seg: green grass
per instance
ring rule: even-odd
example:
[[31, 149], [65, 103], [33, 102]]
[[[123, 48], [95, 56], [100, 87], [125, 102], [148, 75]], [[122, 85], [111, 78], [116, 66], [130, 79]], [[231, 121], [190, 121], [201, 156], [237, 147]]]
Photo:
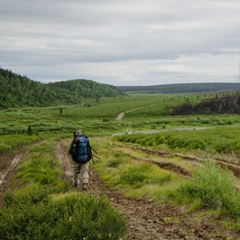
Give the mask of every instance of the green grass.
[[[187, 95], [147, 94], [133, 94], [128, 97], [120, 98], [101, 99], [99, 103], [90, 100], [89, 108], [85, 103], [77, 105], [71, 105], [51, 107], [41, 107], [1, 110], [0, 136], [11, 135], [22, 135], [27, 134], [28, 127], [31, 127], [33, 135], [56, 134], [66, 134], [73, 131], [77, 128], [83, 129], [89, 134], [95, 134], [99, 135], [123, 132], [129, 127], [134, 131], [148, 130], [152, 129], [157, 130], [187, 127], [235, 125], [239, 124], [240, 120], [237, 115], [205, 116], [170, 116], [173, 107], [183, 102], [188, 101], [195, 103], [205, 98], [208, 98], [212, 95]], [[123, 120], [119, 121], [115, 120], [120, 112], [126, 112]], [[62, 108], [62, 114], [60, 111]], [[134, 110], [129, 112], [129, 110]]]
[[206, 130], [188, 130], [180, 129], [176, 131], [175, 130], [153, 134], [137, 134], [127, 135], [127, 134], [115, 137], [115, 140], [126, 143], [133, 143], [138, 144], [142, 146], [153, 146], [155, 147], [163, 145], [167, 145], [171, 149], [179, 149], [196, 150], [194, 149], [203, 150], [207, 150], [212, 152], [225, 153], [240, 153], [240, 127], [222, 127], [210, 128]]
[[42, 139], [42, 136], [36, 136], [38, 135], [33, 136], [19, 135], [12, 136], [14, 135], [5, 135], [1, 137], [0, 138], [0, 153], [6, 153], [13, 152], [16, 150], [20, 149], [20, 148], [28, 145], [38, 141]]
[[45, 188], [35, 187], [37, 188], [29, 188], [23, 192], [15, 194], [11, 193], [5, 194], [5, 198], [6, 206], [0, 210], [0, 235], [1, 239], [86, 239], [113, 239], [120, 239], [125, 233], [125, 220], [121, 218], [120, 214], [114, 210], [106, 198], [94, 198], [85, 194], [80, 195], [76, 192], [58, 196], [57, 195], [49, 196]]
[[[173, 188], [177, 187], [180, 180], [179, 176], [171, 172], [164, 170], [153, 164], [149, 162], [139, 161], [129, 158], [129, 152], [125, 153], [123, 149], [117, 151], [117, 147], [110, 144], [112, 138], [108, 137], [108, 138], [99, 137], [91, 139], [93, 144], [98, 147], [99, 156], [101, 156], [101, 160], [96, 160], [93, 166], [95, 170], [99, 172], [101, 178], [115, 189], [117, 189], [122, 192], [125, 196], [130, 197], [136, 198], [140, 197], [147, 196], [156, 200], [157, 201], [165, 201], [164, 196], [166, 196], [168, 190]], [[132, 155], [137, 157], [142, 153], [132, 150], [131, 156]]]
[[17, 169], [16, 179], [21, 180], [15, 182], [15, 190], [9, 190], [3, 196], [4, 204], [0, 211], [0, 238], [3, 239], [104, 239], [120, 239], [126, 233], [125, 221], [121, 215], [113, 208], [108, 200], [103, 196], [99, 197], [91, 196], [86, 193], [71, 192], [70, 183], [65, 180], [61, 177], [63, 173], [60, 167], [60, 162], [55, 158], [53, 153], [55, 149], [55, 138], [50, 138], [41, 144], [32, 147], [28, 152], [27, 156], [21, 163]]
[[[153, 96], [149, 95], [143, 96], [134, 96], [126, 98], [121, 98], [103, 99], [98, 103], [91, 103], [89, 107], [85, 107], [84, 104], [80, 105], [70, 106], [48, 107], [42, 107], [15, 109], [0, 110], [1, 117], [0, 132], [1, 135], [12, 134], [21, 134], [26, 133], [28, 127], [31, 126], [34, 133], [51, 132], [64, 132], [73, 130], [76, 125], [79, 125], [89, 130], [89, 132], [96, 123], [101, 131], [102, 125], [104, 129], [113, 124], [112, 121], [116, 124], [115, 122], [117, 115], [121, 112], [144, 106], [148, 107], [154, 104], [158, 104], [162, 102], [163, 97], [156, 95]], [[60, 114], [60, 108], [64, 109]], [[108, 130], [113, 130], [113, 127]], [[106, 120], [108, 124], [105, 124]]]
[[63, 173], [60, 168], [60, 164], [59, 160], [54, 157], [53, 152], [55, 148], [55, 143], [54, 139], [50, 139], [41, 144], [34, 146], [31, 149], [30, 148], [26, 157], [17, 168], [17, 174], [14, 176], [21, 181], [18, 183], [23, 186], [31, 184], [38, 184], [42, 186], [47, 186], [50, 190], [50, 188], [55, 192], [66, 192], [69, 188], [69, 184], [65, 181], [60, 178]]
[[[148, 158], [140, 151], [129, 148], [127, 149], [110, 144], [111, 138], [98, 137], [92, 139], [94, 144], [98, 146], [99, 155], [101, 156], [101, 160], [97, 160], [95, 165], [93, 165], [94, 169], [98, 172], [103, 180], [114, 189], [120, 191], [124, 196], [132, 198], [146, 198], [154, 200], [160, 203], [165, 202], [172, 204], [188, 206], [189, 211], [197, 211], [201, 209], [208, 210], [212, 209], [220, 215], [235, 219], [234, 226], [235, 229], [240, 229], [239, 225], [240, 215], [240, 194], [236, 191], [235, 184], [235, 179], [232, 172], [226, 169], [223, 169], [212, 161], [205, 161], [201, 164], [198, 162], [189, 166], [184, 163], [179, 163], [180, 159], [171, 158], [171, 156], [163, 160], [183, 167], [192, 173], [192, 177], [187, 178], [176, 174], [172, 171], [165, 170], [158, 167], [154, 163], [137, 160], [133, 158]], [[157, 157], [159, 162], [163, 161], [161, 157]], [[157, 156], [150, 157], [156, 160]], [[134, 146], [131, 143], [126, 146]]]
[[175, 191], [169, 194], [169, 198], [176, 202], [189, 205], [191, 209], [204, 208], [219, 210], [224, 214], [228, 215], [236, 219], [240, 219], [240, 195], [234, 186], [234, 179], [233, 175], [230, 171], [226, 169], [222, 169], [220, 166], [213, 162], [205, 161], [202, 166], [197, 167], [194, 172], [193, 178], [183, 184]]
[[[73, 238], [83, 238], [82, 232], [74, 226], [79, 222], [84, 226], [83, 230], [91, 236], [100, 236], [99, 239], [117, 239], [124, 235], [124, 222], [117, 212], [113, 211], [112, 215], [108, 210], [109, 204], [106, 199], [93, 199], [89, 196], [84, 196], [70, 192], [69, 184], [61, 178], [62, 172], [58, 161], [53, 154], [56, 141], [63, 139], [70, 139], [74, 130], [81, 129], [89, 136], [93, 146], [101, 160], [95, 159], [94, 169], [98, 172], [103, 180], [113, 188], [120, 191], [125, 197], [138, 198], [145, 197], [160, 202], [172, 202], [174, 198], [176, 204], [189, 204], [189, 209], [193, 211], [202, 208], [212, 208], [238, 221], [239, 217], [239, 194], [234, 191], [232, 175], [209, 163], [196, 169], [192, 179], [187, 179], [175, 173], [160, 168], [152, 163], [134, 160], [134, 157], [147, 158], [147, 154], [140, 151], [132, 150], [127, 151], [114, 145], [119, 144], [145, 147], [177, 153], [184, 151], [190, 154], [197, 151], [207, 154], [229, 154], [236, 155], [240, 153], [240, 134], [239, 129], [240, 119], [238, 115], [216, 115], [170, 116], [172, 107], [184, 101], [198, 102], [202, 99], [210, 97], [210, 95], [193, 95], [185, 96], [181, 95], [139, 94], [134, 94], [127, 98], [101, 99], [99, 104], [93, 101], [76, 106], [65, 106], [42, 108], [9, 109], [0, 111], [1, 116], [0, 131], [0, 153], [13, 152], [24, 146], [30, 145], [40, 140], [46, 139], [42, 144], [30, 147], [26, 158], [22, 162], [18, 169], [16, 177], [19, 181], [19, 190], [9, 192], [4, 196], [5, 206], [0, 212], [0, 233], [0, 238], [9, 239], [13, 236], [24, 239], [24, 231], [32, 237], [36, 236], [40, 239], [59, 239], [67, 233]], [[132, 109], [137, 109], [126, 113], [121, 121], [116, 120], [118, 113]], [[176, 165], [185, 166], [176, 159], [171, 158], [167, 160]], [[94, 205], [89, 214], [84, 211], [90, 202]], [[84, 229], [91, 218], [97, 219], [89, 224], [89, 229]], [[126, 129], [130, 129], [135, 134], [125, 134]], [[187, 166], [187, 171], [192, 171], [195, 165]], [[32, 135], [26, 134], [30, 126], [32, 130]], [[239, 223], [234, 227], [239, 229]], [[64, 110], [60, 114], [60, 107]], [[114, 138], [110, 135], [119, 135]], [[80, 218], [81, 213], [85, 218]], [[158, 156], [159, 161], [163, 160]], [[91, 231], [95, 229], [100, 231]]]

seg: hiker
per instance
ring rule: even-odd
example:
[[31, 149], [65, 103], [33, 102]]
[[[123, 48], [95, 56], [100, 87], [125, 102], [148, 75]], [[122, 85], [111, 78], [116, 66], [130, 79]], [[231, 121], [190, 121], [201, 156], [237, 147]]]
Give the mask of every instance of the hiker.
[[74, 132], [74, 138], [71, 143], [69, 147], [68, 152], [72, 155], [73, 171], [73, 186], [78, 188], [79, 184], [79, 175], [81, 172], [82, 186], [82, 190], [87, 190], [89, 179], [89, 172], [88, 174], [89, 168], [89, 160], [92, 158], [91, 153], [91, 148], [89, 142], [88, 137], [84, 135], [84, 133], [80, 130], [78, 130]]

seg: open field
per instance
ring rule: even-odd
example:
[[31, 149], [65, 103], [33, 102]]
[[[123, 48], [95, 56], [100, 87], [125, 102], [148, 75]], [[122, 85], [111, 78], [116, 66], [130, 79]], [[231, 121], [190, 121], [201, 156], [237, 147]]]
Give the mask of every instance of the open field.
[[[240, 239], [240, 198], [239, 194], [240, 182], [240, 119], [239, 115], [203, 115], [171, 116], [172, 107], [187, 101], [198, 103], [202, 99], [213, 97], [212, 94], [198, 95], [169, 95], [147, 94], [133, 94], [126, 98], [103, 99], [98, 102], [90, 101], [82, 105], [41, 108], [8, 109], [0, 111], [1, 118], [0, 129], [0, 151], [2, 155], [0, 160], [1, 172], [1, 204], [7, 200], [7, 206], [0, 216], [0, 222], [7, 216], [4, 212], [11, 214], [16, 210], [20, 220], [12, 223], [10, 217], [4, 226], [9, 230], [11, 224], [18, 224], [25, 220], [19, 206], [17, 211], [11, 204], [19, 198], [29, 200], [37, 187], [42, 198], [33, 200], [37, 203], [33, 210], [36, 222], [41, 225], [41, 220], [46, 215], [39, 215], [45, 202], [51, 214], [55, 214], [52, 208], [59, 209], [58, 204], [71, 204], [76, 198], [74, 189], [69, 186], [71, 178], [70, 161], [67, 152], [67, 147], [72, 138], [73, 130], [82, 129], [89, 137], [93, 148], [97, 150], [96, 154], [102, 160], [94, 159], [95, 165], [91, 161], [92, 181], [90, 188], [89, 196], [95, 196], [97, 191], [101, 202], [94, 202], [95, 209], [100, 205], [105, 206], [109, 204], [122, 214], [114, 212], [111, 216], [117, 224], [118, 229], [113, 229], [110, 225], [105, 225], [109, 232], [108, 236], [99, 234], [99, 239], [115, 239], [112, 233], [118, 231], [118, 238], [129, 239], [196, 239]], [[65, 229], [71, 229], [72, 234], [81, 234], [62, 222], [55, 216]], [[104, 214], [101, 219], [97, 219], [97, 224], [106, 224]], [[31, 229], [33, 235], [38, 233], [32, 221]], [[15, 166], [13, 160], [16, 155], [21, 156]], [[32, 163], [39, 164], [38, 171], [32, 167]], [[105, 193], [110, 201], [100, 198]], [[52, 235], [56, 234], [60, 225], [54, 229]], [[4, 236], [4, 230], [0, 228], [0, 237]], [[93, 201], [83, 197], [82, 201], [89, 202]], [[70, 217], [70, 209], [64, 216]], [[61, 239], [66, 233], [62, 230], [62, 236], [56, 239]], [[74, 222], [78, 220], [77, 216], [73, 215]], [[124, 227], [124, 220], [120, 220], [126, 218], [126, 227]], [[87, 195], [79, 192], [80, 197]], [[41, 189], [49, 189], [40, 193]], [[143, 226], [138, 226], [139, 221]], [[96, 227], [94, 222], [91, 227]], [[24, 230], [24, 226], [18, 229]], [[48, 221], [52, 224], [50, 217]]]
[[[97, 102], [93, 100], [89, 100], [78, 105], [51, 107], [42, 107], [14, 109], [0, 110], [1, 117], [0, 130], [0, 135], [8, 135], [12, 134], [16, 135], [26, 133], [30, 126], [33, 135], [45, 134], [67, 134], [77, 128], [82, 128], [89, 134], [99, 135], [104, 134], [112, 134], [125, 131], [129, 126], [134, 131], [138, 130], [165, 129], [188, 127], [204, 127], [224, 125], [234, 125], [240, 122], [238, 115], [217, 115], [171, 116], [173, 107], [185, 102], [197, 103], [203, 99], [209, 98], [215, 96], [212, 94], [196, 95], [192, 94], [185, 95], [134, 94], [124, 98], [103, 99]], [[123, 119], [118, 122], [117, 117], [120, 113], [124, 113]]]

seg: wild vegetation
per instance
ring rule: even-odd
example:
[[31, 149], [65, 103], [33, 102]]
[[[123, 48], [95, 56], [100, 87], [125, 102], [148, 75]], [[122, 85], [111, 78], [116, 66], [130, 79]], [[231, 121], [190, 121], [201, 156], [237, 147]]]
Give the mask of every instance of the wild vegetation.
[[[210, 158], [202, 157], [200, 167], [198, 159], [190, 161], [184, 161], [184, 156], [178, 155], [174, 155], [174, 151], [170, 151], [165, 147], [163, 152], [155, 151], [150, 148], [145, 146], [146, 139], [142, 139], [141, 143], [122, 145], [120, 150], [114, 146], [110, 145], [104, 148], [111, 148], [111, 151], [103, 150], [102, 154], [107, 161], [97, 161], [95, 168], [101, 173], [102, 178], [115, 188], [121, 190], [127, 197], [138, 198], [143, 196], [161, 203], [168, 202], [185, 206], [188, 206], [189, 211], [196, 211], [200, 209], [205, 210], [215, 209], [219, 215], [227, 217], [233, 217], [239, 224], [240, 210], [240, 195], [235, 186], [236, 180], [232, 172], [226, 168], [222, 168], [217, 162]], [[160, 149], [160, 147], [156, 147], [153, 149]], [[240, 230], [240, 225], [236, 226]], [[240, 176], [238, 171], [238, 178]], [[239, 179], [236, 181], [239, 183]], [[226, 221], [230, 219], [226, 218]]]
[[[116, 140], [126, 143], [136, 143], [141, 145], [150, 146], [157, 148], [163, 145], [167, 145], [171, 149], [176, 149], [193, 150], [197, 150], [201, 149], [210, 153], [219, 153], [236, 154], [240, 154], [240, 145], [239, 141], [240, 129], [230, 125], [228, 127], [228, 122], [222, 127], [211, 127], [204, 129], [200, 130], [196, 130], [188, 131], [175, 130], [162, 132], [158, 133], [148, 134], [134, 134], [128, 135], [128, 134], [115, 137]], [[207, 121], [207, 119], [204, 120]]]
[[52, 106], [62, 104], [78, 104], [82, 103], [86, 99], [94, 98], [98, 102], [100, 98], [126, 96], [123, 92], [117, 88], [111, 85], [103, 84], [98, 83], [91, 80], [86, 80], [82, 79], [74, 80], [45, 84], [35, 81], [23, 76], [16, 74], [11, 71], [0, 68], [0, 109], [14, 108], [18, 107], [35, 107]]
[[230, 114], [234, 113], [239, 114], [240, 112], [240, 97], [239, 93], [235, 93], [233, 94], [226, 94], [225, 96], [219, 97], [217, 93], [215, 97], [215, 98], [208, 99], [201, 102], [195, 105], [189, 102], [184, 103], [174, 108], [173, 114], [176, 115], [200, 114], [217, 114], [230, 113]]
[[[64, 178], [61, 165], [55, 154], [55, 145], [60, 139], [64, 142], [66, 151], [74, 130], [81, 129], [88, 135], [93, 146], [101, 160], [95, 159], [95, 164], [90, 163], [92, 169], [97, 172], [106, 185], [121, 193], [125, 197], [135, 199], [147, 199], [157, 203], [184, 207], [184, 214], [195, 212], [200, 223], [203, 217], [210, 216], [210, 222], [215, 221], [230, 231], [240, 231], [240, 168], [239, 158], [240, 148], [239, 129], [240, 121], [239, 114], [232, 111], [223, 114], [207, 112], [203, 114], [197, 113], [185, 115], [173, 115], [175, 108], [190, 102], [193, 106], [215, 99], [216, 93], [190, 94], [164, 94], [132, 93], [126, 98], [122, 97], [102, 98], [98, 101], [94, 98], [85, 99], [77, 104], [64, 104], [55, 106], [10, 108], [0, 110], [1, 119], [0, 128], [0, 165], [4, 154], [16, 152], [24, 146], [28, 148], [28, 152], [18, 167], [10, 189], [3, 194], [0, 213], [0, 239], [24, 239], [28, 237], [32, 239], [122, 239], [126, 233], [126, 221], [118, 211], [112, 207], [109, 200], [103, 195], [97, 197], [87, 193], [77, 192], [72, 189], [69, 182]], [[216, 97], [226, 99], [226, 93], [222, 93]], [[70, 87], [66, 81], [61, 87], [66, 88]], [[175, 221], [170, 217], [165, 222]], [[117, 118], [121, 112], [121, 118]]]
[[95, 239], [119, 239], [124, 235], [125, 229], [125, 223], [118, 212], [113, 209], [106, 198], [95, 198], [88, 195], [70, 191], [70, 183], [62, 178], [62, 171], [58, 159], [54, 158], [52, 153], [55, 146], [53, 138], [34, 147], [28, 153], [28, 155], [18, 168], [15, 180], [19, 179], [17, 191], [11, 190], [7, 191], [4, 195], [4, 207], [0, 209], [0, 238], [3, 239]]

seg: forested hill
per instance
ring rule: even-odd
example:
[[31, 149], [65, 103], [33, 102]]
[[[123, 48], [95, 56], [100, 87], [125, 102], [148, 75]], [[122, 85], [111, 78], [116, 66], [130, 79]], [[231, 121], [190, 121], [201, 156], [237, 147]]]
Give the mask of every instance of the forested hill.
[[238, 83], [219, 83], [215, 82], [217, 83], [195, 83], [175, 84], [160, 85], [144, 86], [119, 86], [120, 89], [125, 92], [135, 92], [154, 93], [170, 93], [174, 94], [175, 93], [193, 93], [214, 92], [239, 91], [240, 89], [240, 84]]
[[71, 80], [60, 82], [53, 83], [49, 84], [44, 84], [30, 79], [25, 76], [22, 76], [11, 71], [0, 68], [0, 109], [3, 109], [11, 107], [38, 106], [51, 106], [61, 104], [76, 104], [81, 103], [82, 100], [88, 98], [93, 98], [97, 99], [104, 97], [116, 97], [125, 95], [121, 90], [116, 87], [111, 85], [103, 84], [98, 83], [91, 80], [85, 80], [81, 79], [77, 80]]
[[111, 85], [98, 83], [91, 80], [86, 80], [82, 79], [80, 80], [71, 80], [59, 82], [56, 82], [47, 84], [47, 86], [49, 86], [52, 88], [56, 88], [66, 90], [67, 90], [72, 93], [70, 94], [76, 97], [93, 98], [109, 97], [120, 96], [126, 95], [118, 88]]

